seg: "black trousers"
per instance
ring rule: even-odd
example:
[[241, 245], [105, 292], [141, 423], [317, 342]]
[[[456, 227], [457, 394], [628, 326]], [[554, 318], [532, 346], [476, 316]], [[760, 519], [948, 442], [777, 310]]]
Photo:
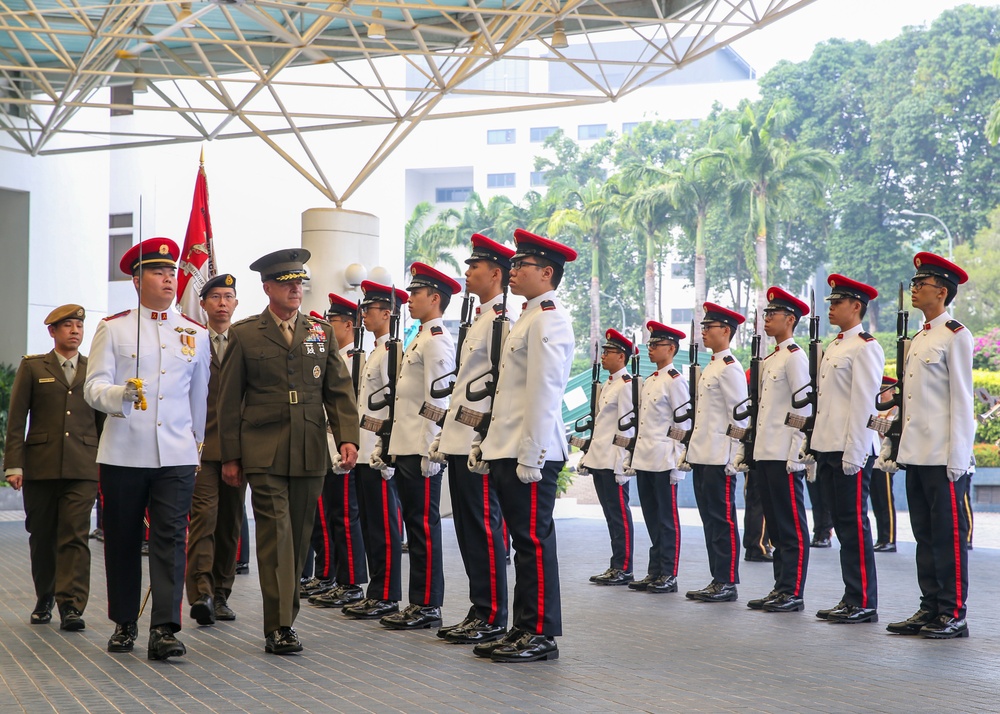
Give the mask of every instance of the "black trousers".
[[140, 552], [145, 530], [143, 516], [148, 504], [149, 512], [149, 570], [152, 595], [151, 626], [169, 625], [175, 632], [181, 630], [181, 611], [185, 581], [187, 524], [195, 481], [195, 466], [183, 466], [156, 468], [133, 468], [102, 464], [100, 480], [104, 503], [105, 558], [110, 619], [119, 624], [137, 620], [141, 601], [142, 559]]
[[634, 528], [632, 515], [629, 504], [630, 496], [630, 484], [617, 485], [613, 470], [591, 469], [596, 491], [607, 523], [611, 542], [612, 553], [609, 567], [631, 573], [633, 569], [634, 547]]
[[811, 503], [813, 518], [813, 533], [815, 537], [827, 538], [831, 536], [834, 526], [832, 511], [833, 494], [831, 489], [832, 485], [828, 478], [823, 478], [817, 473], [816, 479], [812, 481], [807, 481], [806, 485]]
[[301, 577], [306, 578], [314, 577], [325, 580], [335, 579], [337, 570], [336, 565], [337, 550], [334, 543], [332, 504], [336, 497], [337, 488], [332, 472], [328, 472], [324, 478], [322, 491], [317, 501], [316, 515], [310, 539], [309, 551]]
[[552, 515], [556, 498], [558, 475], [565, 462], [547, 460], [542, 468], [542, 481], [524, 485], [516, 475], [517, 459], [501, 459], [490, 462], [492, 479], [513, 542], [515, 579], [512, 613], [512, 624], [533, 634], [553, 637], [562, 635], [561, 604], [558, 565], [556, 531]]
[[480, 474], [469, 471], [466, 456], [448, 455], [449, 485], [457, 540], [469, 582], [469, 595], [477, 618], [493, 625], [506, 627], [508, 619], [508, 607], [505, 553], [506, 543], [500, 506], [495, 488], [491, 484], [489, 474]]
[[845, 586], [843, 601], [850, 606], [877, 609], [877, 578], [871, 529], [867, 511], [871, 473], [874, 457], [869, 455], [864, 466], [856, 475], [844, 475], [842, 468], [843, 452], [824, 452], [816, 455], [818, 479], [827, 478], [833, 494], [832, 509], [836, 534], [841, 544], [840, 553], [842, 575]]
[[356, 489], [370, 580], [366, 595], [369, 599], [395, 601], [401, 600], [401, 508], [397, 491], [395, 477], [387, 481], [383, 479], [379, 471], [359, 463], [356, 467]]
[[762, 490], [759, 484], [759, 471], [755, 466], [745, 473], [744, 480], [744, 495], [745, 505], [743, 546], [747, 554], [768, 555], [771, 540], [768, 529], [768, 519], [762, 501]]
[[249, 565], [250, 559], [250, 542], [249, 521], [245, 502], [242, 507], [242, 521], [241, 532], [238, 547], [237, 564], [244, 565]]
[[409, 584], [409, 603], [426, 607], [438, 607], [443, 604], [444, 590], [443, 557], [439, 508], [442, 477], [441, 472], [429, 478], [424, 477], [420, 470], [421, 455], [407, 455], [395, 457], [397, 487], [407, 534], [410, 567]]
[[788, 474], [785, 461], [757, 461], [756, 466], [756, 477], [763, 507], [774, 547], [773, 564], [775, 583], [774, 590], [797, 597], [803, 597], [808, 565], [810, 547], [809, 532], [804, 503], [804, 470]]
[[726, 475], [724, 466], [692, 464], [696, 502], [703, 525], [710, 570], [714, 582], [739, 584], [740, 535], [737, 522], [735, 500], [736, 477]]
[[647, 573], [650, 577], [671, 576], [676, 577], [678, 570], [681, 536], [676, 495], [678, 486], [670, 484], [670, 471], [654, 472], [638, 470], [636, 484], [640, 499], [640, 504], [651, 543]]
[[344, 474], [335, 474], [331, 470], [324, 479], [324, 487], [317, 506], [317, 514], [312, 539], [312, 546], [315, 556], [315, 576], [322, 579], [335, 579], [340, 585], [358, 585], [368, 581], [368, 577], [362, 529], [360, 521], [355, 474], [351, 472]]
[[877, 527], [876, 543], [896, 544], [896, 512], [893, 494], [893, 474], [873, 468], [870, 489], [871, 504]]
[[968, 593], [968, 558], [966, 546], [969, 526], [964, 507], [969, 478], [965, 475], [955, 483], [948, 480], [945, 466], [908, 466], [906, 471], [906, 491], [912, 529], [916, 542], [916, 561], [918, 585], [921, 591], [921, 607], [931, 612], [957, 618], [965, 618]]

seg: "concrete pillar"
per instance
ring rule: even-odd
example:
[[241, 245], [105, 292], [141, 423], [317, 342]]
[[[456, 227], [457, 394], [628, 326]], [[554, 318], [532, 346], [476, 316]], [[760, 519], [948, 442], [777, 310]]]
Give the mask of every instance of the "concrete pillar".
[[[311, 279], [307, 283], [303, 301], [302, 312], [307, 313], [313, 310], [324, 315], [329, 306], [328, 293], [333, 292], [355, 301], [361, 297], [359, 284], [379, 262], [379, 218], [371, 214], [335, 208], [311, 208], [302, 213], [302, 247], [310, 251], [312, 257], [307, 264]], [[362, 266], [363, 270], [353, 267], [348, 284], [348, 266]]]

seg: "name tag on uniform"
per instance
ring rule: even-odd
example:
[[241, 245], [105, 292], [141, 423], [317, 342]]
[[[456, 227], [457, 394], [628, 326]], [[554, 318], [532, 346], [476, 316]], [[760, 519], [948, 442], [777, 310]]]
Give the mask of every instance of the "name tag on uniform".
[[55, 378], [49, 377], [51, 378], [40, 378], [37, 383], [51, 383], [56, 381]]

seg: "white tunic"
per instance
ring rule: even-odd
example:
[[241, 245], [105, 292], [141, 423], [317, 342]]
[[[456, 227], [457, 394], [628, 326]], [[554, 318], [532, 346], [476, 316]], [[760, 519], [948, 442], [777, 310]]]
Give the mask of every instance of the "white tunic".
[[480, 413], [488, 413], [492, 405], [489, 397], [476, 402], [469, 401], [466, 394], [469, 383], [475, 381], [473, 391], [482, 390], [486, 382], [482, 377], [490, 371], [494, 321], [502, 311], [503, 296], [500, 294], [480, 306], [463, 342], [459, 368], [450, 402], [450, 409], [442, 429], [439, 449], [443, 453], [453, 455], [468, 455], [476, 434], [475, 429], [455, 420], [458, 410], [462, 406]]
[[688, 447], [686, 459], [690, 464], [709, 465], [725, 465], [732, 462], [739, 442], [725, 434], [730, 424], [743, 428], [748, 424], [746, 419], [733, 421], [733, 408], [748, 397], [746, 373], [728, 348], [712, 356], [712, 361], [703, 370], [699, 381], [697, 403], [693, 433]]
[[[208, 394], [210, 347], [207, 329], [171, 310], [159, 313], [142, 306], [139, 326], [139, 311], [132, 310], [99, 322], [92, 344], [84, 393], [87, 404], [113, 417], [106, 420], [99, 446], [97, 461], [104, 464], [138, 468], [154, 468], [199, 464], [198, 444], [204, 441]], [[131, 402], [124, 402], [125, 381], [136, 376], [136, 358], [147, 402], [147, 410], [136, 409]], [[142, 328], [137, 347], [137, 326]]]
[[574, 339], [569, 312], [557, 301], [553, 290], [529, 300], [510, 333], [505, 344], [489, 431], [481, 446], [483, 458], [487, 461], [514, 457], [522, 465], [539, 468], [547, 461], [565, 461], [568, 454], [561, 414], [562, 402], [573, 359]]
[[897, 462], [901, 465], [945, 466], [949, 469], [964, 471], [970, 466], [975, 430], [972, 379], [972, 361], [973, 339], [969, 331], [945, 311], [914, 336], [907, 355], [903, 391], [904, 419]]
[[[360, 385], [359, 396], [359, 413], [362, 419], [367, 415], [375, 419], [383, 420], [388, 418], [388, 405], [376, 410], [369, 409], [369, 397], [374, 394], [379, 394], [376, 400], [381, 402], [383, 389], [388, 383], [388, 349], [386, 344], [390, 336], [386, 334], [375, 339], [375, 343], [371, 354], [367, 357]], [[358, 462], [367, 465], [379, 437], [374, 432], [364, 429], [360, 429], [360, 437]]]
[[862, 466], [877, 447], [877, 433], [867, 427], [870, 417], [876, 414], [875, 406], [884, 368], [884, 352], [873, 336], [863, 332], [860, 324], [841, 333], [825, 350], [821, 364], [818, 385], [816, 421], [812, 438], [812, 448], [818, 452], [843, 452], [843, 461]]
[[619, 421], [631, 412], [633, 403], [632, 392], [632, 378], [624, 367], [610, 376], [601, 392], [590, 445], [580, 464], [591, 469], [611, 470], [616, 474], [624, 474], [624, 461], [627, 451], [625, 447], [615, 446], [613, 442], [615, 436], [621, 434], [627, 438], [631, 438], [634, 428], [619, 432]]
[[[788, 413], [809, 417], [811, 405], [796, 409], [791, 405], [792, 394], [809, 384], [808, 360], [803, 350], [790, 338], [776, 346], [775, 350], [761, 363], [761, 390], [753, 458], [759, 461], [797, 462], [799, 452], [805, 437], [801, 430], [784, 424]], [[809, 391], [805, 390], [797, 396], [802, 397]]]
[[454, 370], [455, 353], [453, 340], [440, 317], [422, 323], [420, 331], [404, 353], [397, 385], [395, 407], [390, 448], [390, 455], [427, 455], [430, 446], [440, 429], [435, 422], [420, 415], [420, 409], [424, 403], [444, 409], [448, 407], [448, 397], [433, 399], [430, 394], [431, 385], [438, 378]]
[[[669, 471], [677, 467], [683, 449], [681, 443], [667, 436], [668, 429], [674, 425], [673, 412], [689, 400], [688, 381], [671, 364], [663, 369], [658, 370], [644, 380], [640, 398], [638, 438], [631, 463], [632, 469], [653, 472]], [[691, 427], [687, 421], [676, 425], [684, 430]]]

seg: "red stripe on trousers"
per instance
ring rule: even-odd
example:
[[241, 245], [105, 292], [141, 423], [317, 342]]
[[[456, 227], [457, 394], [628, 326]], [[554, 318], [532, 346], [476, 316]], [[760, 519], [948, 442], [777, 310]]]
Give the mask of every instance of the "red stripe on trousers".
[[385, 543], [385, 574], [382, 600], [389, 601], [390, 590], [392, 554], [392, 544], [388, 498], [387, 495], [388, 483], [385, 479], [381, 479], [381, 494], [383, 514], [384, 539]]
[[490, 591], [491, 607], [489, 624], [495, 624], [498, 606], [497, 599], [496, 574], [496, 565], [490, 521], [489, 474], [483, 474], [482, 478], [484, 525], [484, 531], [487, 539], [486, 548], [488, 557], [490, 576]]
[[347, 556], [350, 584], [355, 584], [355, 577], [350, 522], [350, 500], [349, 496], [350, 492], [350, 474], [344, 474], [343, 478], [344, 484], [343, 505], [344, 503], [344, 524], [347, 552]]
[[545, 586], [544, 573], [544, 566], [540, 541], [536, 533], [537, 521], [537, 482], [532, 482], [530, 486], [531, 494], [531, 509], [529, 525], [531, 538], [535, 552], [537, 587], [537, 608], [538, 612], [535, 629], [535, 635], [543, 635], [544, 607]]
[[431, 478], [424, 478], [425, 486], [423, 517], [423, 525], [425, 541], [425, 557], [426, 561], [424, 606], [430, 604], [433, 565], [433, 548], [431, 540], [431, 535], [429, 523], [429, 512], [431, 493]]
[[951, 499], [953, 536], [954, 546], [955, 574], [956, 608], [953, 612], [952, 617], [956, 619], [960, 617], [960, 610], [963, 605], [963, 600], [961, 570], [961, 553], [960, 548], [964, 547], [964, 543], [961, 542], [960, 538], [958, 514], [958, 506], [956, 496], [954, 482], [949, 480], [949, 486]]
[[796, 535], [798, 547], [797, 555], [795, 589], [793, 595], [797, 597], [801, 597], [801, 592], [803, 573], [804, 542], [802, 532], [799, 526], [799, 516], [795, 488], [795, 475], [788, 474], [789, 491], [793, 514], [793, 521], [795, 525]]
[[730, 564], [729, 583], [734, 583], [736, 579], [737, 540], [736, 536], [735, 523], [732, 518], [732, 497], [731, 488], [733, 479], [729, 476], [725, 476], [725, 497], [726, 519], [730, 533]]
[[672, 576], [677, 577], [679, 561], [680, 539], [680, 535], [679, 518], [677, 500], [677, 484], [671, 484], [670, 488], [672, 492], [672, 512], [675, 535], [675, 551], [672, 572]]
[[856, 491], [857, 495], [856, 504], [857, 526], [859, 543], [860, 569], [862, 596], [862, 600], [861, 607], [868, 608], [867, 587], [868, 580], [867, 575], [863, 531], [863, 524], [861, 516], [862, 512], [862, 472], [860, 469], [857, 473]]
[[629, 529], [627, 508], [624, 502], [624, 485], [618, 485], [620, 510], [623, 523], [623, 527], [625, 531], [625, 556], [623, 566], [623, 570], [632, 571], [629, 567], [632, 547], [632, 534]]
[[323, 500], [322, 496], [317, 500], [318, 512], [324, 545], [323, 571], [324, 575], [324, 579], [329, 578], [330, 572], [330, 544], [329, 530], [326, 515], [323, 508]]

